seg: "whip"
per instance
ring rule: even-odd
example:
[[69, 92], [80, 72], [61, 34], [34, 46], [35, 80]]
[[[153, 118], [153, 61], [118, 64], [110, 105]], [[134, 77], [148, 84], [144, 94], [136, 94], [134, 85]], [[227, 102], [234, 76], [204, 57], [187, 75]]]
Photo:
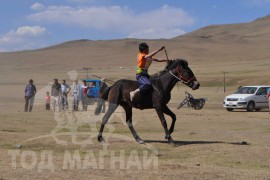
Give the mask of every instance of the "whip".
[[167, 58], [167, 60], [169, 60], [168, 55], [165, 47], [164, 49], [165, 53]]

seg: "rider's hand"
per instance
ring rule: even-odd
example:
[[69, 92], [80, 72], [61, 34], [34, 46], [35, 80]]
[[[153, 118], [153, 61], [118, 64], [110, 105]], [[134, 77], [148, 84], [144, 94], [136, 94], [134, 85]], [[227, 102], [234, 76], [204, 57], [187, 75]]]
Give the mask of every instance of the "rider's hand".
[[165, 49], [165, 46], [163, 46], [158, 50], [162, 51], [161, 50]]

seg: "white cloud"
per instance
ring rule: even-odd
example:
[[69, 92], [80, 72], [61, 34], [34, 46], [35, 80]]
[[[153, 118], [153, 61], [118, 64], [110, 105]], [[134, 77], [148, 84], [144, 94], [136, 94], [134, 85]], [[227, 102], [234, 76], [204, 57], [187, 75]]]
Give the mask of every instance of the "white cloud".
[[186, 32], [180, 29], [157, 29], [159, 30], [151, 29], [147, 29], [145, 30], [136, 32], [128, 34], [128, 38], [133, 38], [150, 39], [154, 39], [163, 38], [167, 39], [184, 34]]
[[68, 6], [48, 6], [45, 10], [32, 14], [28, 16], [29, 19], [36, 22], [59, 23], [67, 25], [87, 28], [101, 31], [105, 32], [116, 33], [121, 33], [131, 37], [138, 35], [139, 37], [143, 34], [158, 38], [164, 38], [171, 37], [172, 34], [179, 35], [174, 32], [180, 32], [180, 34], [185, 33], [182, 29], [183, 27], [192, 25], [194, 21], [185, 11], [181, 9], [168, 6], [164, 6], [158, 9], [152, 10], [147, 10], [146, 12], [136, 13], [127, 7], [114, 6], [106, 7], [78, 7], [76, 8]]
[[34, 3], [31, 7], [31, 9], [37, 11], [41, 11], [45, 9], [45, 6], [43, 4], [39, 3]]
[[19, 27], [16, 31], [12, 30], [9, 34], [14, 35], [19, 37], [28, 36], [34, 36], [32, 37], [42, 36], [47, 32], [46, 28], [38, 26], [22, 26], [24, 27]]
[[7, 49], [12, 51], [14, 50], [29, 49], [36, 48], [40, 47], [39, 40], [41, 38], [45, 37], [45, 36], [50, 33], [46, 30], [46, 28], [38, 26], [24, 26], [20, 27], [15, 30], [11, 30], [3, 35], [0, 35], [0, 49], [2, 49], [2, 51]]

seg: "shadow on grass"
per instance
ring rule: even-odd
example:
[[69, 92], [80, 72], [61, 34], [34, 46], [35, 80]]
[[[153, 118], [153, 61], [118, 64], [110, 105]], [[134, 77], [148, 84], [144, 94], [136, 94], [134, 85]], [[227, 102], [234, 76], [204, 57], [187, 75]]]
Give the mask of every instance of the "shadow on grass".
[[[230, 142], [214, 141], [174, 141], [174, 146], [192, 145], [195, 144], [195, 145], [199, 144], [197, 145], [210, 144], [223, 144], [240, 145], [250, 145], [250, 143], [245, 142], [247, 141], [235, 142]], [[144, 140], [145, 143], [158, 143], [169, 144], [168, 141], [164, 140], [165, 141], [159, 140]]]

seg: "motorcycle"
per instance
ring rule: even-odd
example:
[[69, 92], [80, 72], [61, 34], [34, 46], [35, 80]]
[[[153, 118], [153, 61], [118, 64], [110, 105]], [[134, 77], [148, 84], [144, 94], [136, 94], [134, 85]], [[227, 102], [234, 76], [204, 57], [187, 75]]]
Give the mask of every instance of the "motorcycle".
[[192, 109], [198, 110], [202, 109], [206, 101], [206, 98], [202, 98], [196, 99], [189, 93], [186, 90], [185, 92], [185, 96], [186, 96], [184, 100], [178, 105], [177, 109], [179, 109], [185, 105], [185, 104], [189, 107], [194, 108]]

